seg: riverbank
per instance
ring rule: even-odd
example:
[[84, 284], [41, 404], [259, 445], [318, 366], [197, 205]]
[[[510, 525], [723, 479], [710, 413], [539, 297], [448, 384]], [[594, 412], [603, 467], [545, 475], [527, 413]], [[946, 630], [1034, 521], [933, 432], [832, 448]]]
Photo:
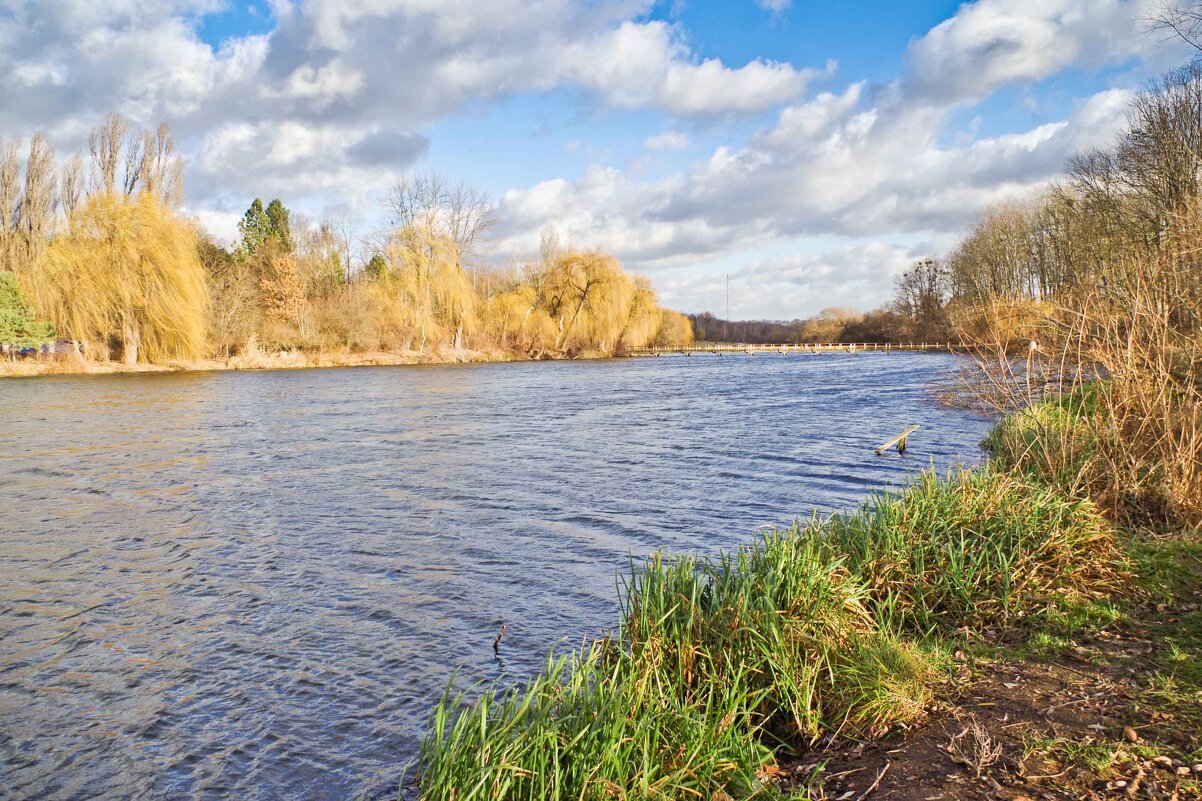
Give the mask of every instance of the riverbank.
[[[620, 621], [614, 633], [577, 653], [560, 657], [523, 687], [470, 699], [448, 694], [436, 709], [420, 757], [413, 794], [424, 799], [664, 797], [905, 799], [1202, 798], [1202, 551], [1194, 532], [1152, 531], [1115, 524], [1090, 500], [1019, 464], [996, 462], [941, 478], [928, 472], [901, 493], [879, 496], [854, 513], [794, 526], [713, 561], [658, 555], [633, 568], [622, 584]], [[992, 444], [1032, 433], [1011, 418], [994, 435]]]
[[51, 360], [26, 359], [14, 361], [0, 361], [0, 377], [30, 377], [48, 375], [85, 374], [150, 373], [194, 371], [249, 370], [266, 370], [365, 366], [432, 364], [483, 363], [530, 360], [527, 356], [504, 350], [480, 350], [444, 348], [427, 351], [326, 352], [279, 351], [258, 353], [221, 359], [207, 359], [192, 361], [174, 361], [163, 364], [141, 364], [129, 365], [116, 361], [100, 361], [71, 358]]

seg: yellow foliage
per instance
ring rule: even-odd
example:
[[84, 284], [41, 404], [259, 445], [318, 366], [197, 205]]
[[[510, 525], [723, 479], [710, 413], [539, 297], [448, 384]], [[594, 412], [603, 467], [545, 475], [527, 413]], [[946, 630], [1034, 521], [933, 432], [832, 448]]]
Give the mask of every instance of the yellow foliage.
[[68, 230], [51, 241], [30, 281], [32, 298], [40, 314], [52, 321], [57, 331], [66, 337], [102, 343], [118, 341], [128, 364], [141, 358], [151, 361], [198, 358], [204, 353], [206, 288], [194, 229], [147, 192], [133, 198], [113, 193], [92, 195], [69, 218]]
[[379, 282], [381, 288], [393, 296], [393, 323], [415, 332], [421, 350], [428, 341], [445, 341], [449, 335], [454, 337], [456, 346], [461, 346], [463, 335], [472, 333], [477, 327], [476, 309], [477, 295], [470, 276], [460, 265], [459, 251], [453, 239], [427, 226], [416, 225], [400, 229], [393, 234], [386, 253], [387, 269]]
[[595, 252], [569, 252], [554, 258], [541, 278], [543, 306], [559, 331], [554, 348], [561, 351], [574, 352], [586, 349], [610, 350], [616, 342], [628, 320], [635, 289], [634, 284], [613, 256]]
[[692, 324], [688, 317], [678, 312], [663, 309], [660, 325], [654, 339], [655, 344], [662, 347], [686, 346], [694, 343], [694, 334]]
[[641, 276], [636, 276], [631, 279], [633, 290], [626, 324], [621, 334], [617, 349], [645, 346], [653, 340], [661, 325], [663, 311], [658, 307], [657, 298], [649, 280]]

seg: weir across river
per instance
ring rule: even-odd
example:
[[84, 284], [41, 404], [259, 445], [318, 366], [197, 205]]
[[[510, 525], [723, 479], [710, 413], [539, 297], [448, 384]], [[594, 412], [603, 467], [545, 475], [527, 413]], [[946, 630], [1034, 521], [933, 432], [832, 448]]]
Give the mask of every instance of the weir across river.
[[677, 354], [701, 354], [744, 353], [817, 354], [825, 352], [854, 352], [877, 351], [920, 352], [928, 351], [939, 352], [955, 352], [961, 348], [958, 344], [949, 342], [921, 343], [810, 343], [759, 344], [706, 342], [683, 346], [648, 346], [632, 348], [626, 353], [632, 356], [653, 356], [666, 353]]

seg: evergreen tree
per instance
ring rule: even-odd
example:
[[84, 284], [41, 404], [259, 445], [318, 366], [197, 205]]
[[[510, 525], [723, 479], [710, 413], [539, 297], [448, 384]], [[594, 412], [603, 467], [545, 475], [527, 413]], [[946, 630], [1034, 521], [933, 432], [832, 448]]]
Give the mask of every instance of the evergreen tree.
[[237, 249], [237, 253], [244, 258], [255, 255], [271, 235], [271, 223], [260, 199], [256, 197], [238, 225], [241, 241]]
[[289, 219], [290, 213], [283, 205], [279, 199], [272, 199], [266, 210], [270, 236], [274, 238], [284, 253], [291, 254], [293, 250]]
[[15, 274], [8, 271], [0, 271], [0, 343], [7, 343], [22, 348], [36, 345], [50, 338], [52, 334], [49, 325], [35, 319], [24, 299]]
[[387, 265], [385, 260], [381, 254], [377, 253], [371, 257], [365, 269], [367, 275], [375, 279], [381, 279], [387, 272]]

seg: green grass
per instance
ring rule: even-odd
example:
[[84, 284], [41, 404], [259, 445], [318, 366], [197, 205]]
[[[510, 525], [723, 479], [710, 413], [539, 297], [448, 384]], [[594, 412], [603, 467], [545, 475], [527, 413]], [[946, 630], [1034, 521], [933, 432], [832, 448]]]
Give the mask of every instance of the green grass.
[[986, 466], [974, 471], [959, 471], [943, 479], [928, 471], [901, 494], [880, 496], [854, 514], [833, 516], [822, 529], [823, 535], [837, 551], [847, 556], [848, 566], [868, 583], [875, 615], [888, 629], [925, 635], [944, 634], [958, 630], [999, 631], [1021, 623], [1028, 627], [1043, 623], [1032, 618], [1045, 618], [1108, 596], [1126, 583], [1127, 565], [1111, 527], [1088, 500], [1075, 499], [1021, 475]]
[[1020, 472], [1042, 483], [1051, 485], [1071, 495], [1080, 495], [1092, 480], [1093, 457], [1098, 447], [1096, 432], [1091, 422], [1097, 415], [1101, 386], [1095, 382], [1077, 388], [1069, 394], [1051, 396], [1016, 411], [999, 421], [982, 444], [993, 455], [995, 463], [1004, 469]]
[[795, 532], [766, 534], [759, 542], [713, 561], [657, 556], [632, 570], [624, 585], [622, 623], [616, 634], [574, 655], [555, 660], [527, 686], [499, 695], [487, 693], [473, 704], [449, 695], [438, 705], [420, 756], [422, 796], [429, 799], [708, 798], [720, 792], [740, 799], [774, 794], [776, 789], [755, 780], [778, 746], [802, 747], [822, 735], [868, 736], [891, 725], [920, 717], [928, 697], [928, 668], [916, 652], [879, 628], [865, 607], [866, 589], [819, 540]]
[[1072, 499], [1027, 478], [988, 467], [943, 478], [926, 473], [901, 493], [879, 496], [855, 512], [764, 535], [751, 545], [712, 559], [656, 555], [633, 567], [621, 585], [621, 620], [614, 634], [574, 654], [555, 659], [525, 686], [472, 699], [448, 692], [436, 709], [418, 759], [422, 799], [641, 799], [776, 797], [777, 789], [756, 777], [782, 751], [801, 751], [823, 738], [865, 739], [921, 717], [944, 660], [939, 634], [1036, 629], [1033, 622], [1083, 625], [1104, 612], [1106, 595], [1125, 583], [1127, 567], [1110, 528], [1088, 501]]

